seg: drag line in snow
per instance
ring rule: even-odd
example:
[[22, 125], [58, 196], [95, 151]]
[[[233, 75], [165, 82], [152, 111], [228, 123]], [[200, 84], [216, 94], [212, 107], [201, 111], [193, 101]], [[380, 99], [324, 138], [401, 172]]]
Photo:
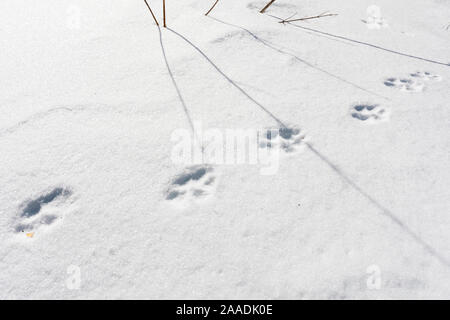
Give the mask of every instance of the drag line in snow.
[[[316, 33], [340, 39], [363, 45], [380, 50], [411, 58], [421, 60], [427, 62], [446, 66], [450, 66], [450, 64], [434, 60], [413, 55], [386, 48], [380, 46], [365, 42], [353, 39], [338, 35], [336, 35], [326, 32], [306, 27], [297, 25], [292, 23], [286, 23], [292, 26], [297, 28], [307, 30]], [[268, 15], [276, 19], [283, 20], [272, 15]]]
[[63, 107], [55, 107], [57, 108], [52, 108], [45, 111], [34, 114], [27, 118], [27, 119], [20, 121], [14, 125], [4, 129], [0, 131], [0, 137], [4, 136], [5, 135], [13, 133], [25, 125], [32, 121], [42, 119], [54, 113], [61, 112], [59, 111], [66, 112], [72, 112], [76, 110], [74, 109], [81, 110], [85, 108], [81, 107], [77, 108]]
[[[81, 112], [93, 110], [103, 112], [109, 112], [109, 110], [114, 110], [116, 106], [105, 105], [101, 104], [96, 104], [95, 108], [87, 105], [65, 106], [55, 107], [39, 112], [35, 113], [7, 128], [0, 129], [0, 138], [7, 135], [12, 134], [24, 126], [28, 124], [45, 118], [53, 114], [61, 112], [62, 113]], [[101, 110], [105, 108], [105, 111]]]
[[283, 122], [270, 111], [259, 102], [256, 100], [224, 73], [206, 54], [199, 48], [189, 40], [187, 38], [170, 28], [166, 29], [170, 31], [182, 39], [186, 42], [202, 55], [224, 78], [250, 100], [264, 111], [279, 124], [282, 128], [288, 128]]
[[174, 77], [173, 73], [169, 64], [168, 61], [163, 42], [161, 29], [158, 27], [159, 36], [161, 48], [163, 56], [167, 70], [177, 94], [181, 104], [185, 113], [190, 126], [193, 132], [195, 132], [193, 122], [191, 116], [184, 99], [182, 95], [178, 85]]
[[198, 141], [200, 146], [201, 146], [202, 154], [204, 150], [203, 145], [195, 130], [195, 128], [191, 117], [190, 112], [182, 95], [169, 64], [163, 42], [162, 34], [161, 29], [158, 24], [157, 28], [158, 28], [161, 49], [167, 70], [177, 94], [184, 111], [192, 131], [195, 137]]
[[391, 100], [384, 96], [364, 88], [356, 84], [330, 72], [317, 66], [316, 66], [292, 53], [290, 53], [279, 48], [274, 46], [272, 43], [259, 37], [255, 34], [249, 30], [241, 26], [235, 25], [221, 20], [210, 16], [208, 17], [220, 23], [244, 30], [246, 32], [256, 40], [264, 45], [269, 48], [277, 52], [291, 57], [311, 68], [315, 70], [323, 73], [329, 76], [345, 83], [355, 88], [363, 91], [372, 95], [382, 98], [386, 100]]
[[306, 146], [319, 158], [324, 162], [336, 173], [346, 182], [354, 189], [372, 203], [376, 207], [381, 211], [381, 213], [389, 218], [418, 243], [431, 255], [444, 265], [450, 268], [450, 262], [444, 257], [435, 249], [424, 240], [416, 233], [412, 230], [401, 220], [391, 211], [383, 206], [379, 202], [366, 192], [345, 174], [334, 164], [325, 156], [311, 145], [309, 142], [305, 142]]

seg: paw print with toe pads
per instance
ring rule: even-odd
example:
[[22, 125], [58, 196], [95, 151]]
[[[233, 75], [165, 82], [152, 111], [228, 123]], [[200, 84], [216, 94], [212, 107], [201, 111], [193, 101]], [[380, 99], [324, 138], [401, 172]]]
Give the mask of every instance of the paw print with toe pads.
[[417, 80], [406, 78], [396, 78], [390, 77], [392, 78], [387, 78], [384, 83], [385, 85], [386, 86], [394, 88], [404, 92], [419, 92], [423, 91], [424, 87], [425, 87], [423, 82]]
[[409, 74], [410, 78], [398, 78], [392, 77], [385, 79], [384, 84], [389, 87], [397, 89], [404, 92], [422, 92], [426, 87], [425, 82], [435, 81], [436, 82], [443, 80], [441, 76], [427, 71], [417, 71]]
[[283, 151], [287, 153], [291, 153], [299, 151], [303, 145], [302, 143], [305, 138], [300, 129], [293, 127], [283, 127], [275, 129], [268, 129], [258, 136], [260, 136], [259, 145], [260, 148], [278, 148]]
[[47, 192], [46, 192], [35, 198], [24, 202], [19, 208], [19, 212], [14, 220], [13, 229], [15, 233], [23, 233], [32, 234], [42, 227], [47, 227], [53, 224], [58, 219], [62, 218], [62, 208], [65, 204], [66, 200], [71, 196], [72, 192], [68, 189], [60, 187], [56, 187]]
[[374, 123], [380, 121], [386, 121], [389, 117], [389, 113], [387, 109], [383, 108], [376, 104], [357, 104], [351, 107], [351, 116], [356, 119], [362, 121], [369, 123]]
[[415, 78], [420, 79], [424, 81], [437, 81], [437, 82], [442, 80], [442, 78], [440, 75], [431, 73], [432, 72], [424, 71], [418, 71], [414, 73], [409, 74], [411, 75], [410, 76]]
[[188, 201], [204, 199], [212, 195], [214, 191], [216, 183], [216, 177], [214, 174], [212, 167], [203, 165], [188, 167], [184, 172], [174, 178], [169, 187], [166, 194], [166, 200], [173, 201]]

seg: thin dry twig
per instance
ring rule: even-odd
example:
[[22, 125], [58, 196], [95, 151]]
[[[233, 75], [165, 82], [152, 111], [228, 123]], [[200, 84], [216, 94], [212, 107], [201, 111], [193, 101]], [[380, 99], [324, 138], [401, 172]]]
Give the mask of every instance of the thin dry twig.
[[164, 28], [168, 27], [166, 25], [166, 15], [165, 4], [165, 0], [163, 0], [163, 24]]
[[146, 4], [155, 22], [158, 27], [159, 25], [159, 24], [154, 14], [147, 1], [148, 0], [144, 0], [144, 1]]
[[270, 2], [266, 4], [266, 5], [260, 12], [260, 13], [264, 13], [275, 1], [276, 0], [271, 0]]
[[209, 16], [207, 15], [212, 11], [219, 1], [220, 0], [216, 0], [212, 7], [207, 11], [209, 12], [206, 12], [205, 16]]
[[293, 14], [292, 15], [285, 19], [283, 20], [289, 20], [298, 14], [297, 13], [297, 12]]
[[289, 19], [291, 18], [284, 19], [278, 22], [283, 24], [285, 23], [289, 23], [298, 21], [302, 21], [307, 20], [320, 18], [325, 17], [336, 16], [339, 14], [326, 13], [322, 13], [322, 14], [314, 16], [307, 17], [295, 19]]

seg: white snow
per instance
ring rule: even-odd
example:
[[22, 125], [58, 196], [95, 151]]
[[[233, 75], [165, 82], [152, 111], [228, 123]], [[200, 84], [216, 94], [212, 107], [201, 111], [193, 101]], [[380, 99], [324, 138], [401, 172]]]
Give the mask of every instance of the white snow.
[[[167, 1], [168, 28], [157, 29], [143, 0], [43, 0], [37, 1], [17, 0], [0, 2], [0, 256], [0, 299], [77, 299], [81, 298], [210, 299], [418, 299], [450, 299], [450, 111], [449, 0], [384, 0], [278, 0], [263, 14], [259, 13], [266, 0], [220, 1], [208, 17], [203, 16], [214, 1]], [[207, 134], [282, 128], [281, 132], [269, 142], [263, 134], [258, 153], [269, 143], [280, 154], [264, 163], [178, 163], [174, 154], [176, 133], [186, 132], [197, 151], [210, 152], [212, 141], [199, 141]], [[277, 18], [316, 16], [325, 11], [339, 15], [282, 25]], [[161, 1], [148, 0], [161, 23]], [[273, 164], [276, 172], [263, 171]]]

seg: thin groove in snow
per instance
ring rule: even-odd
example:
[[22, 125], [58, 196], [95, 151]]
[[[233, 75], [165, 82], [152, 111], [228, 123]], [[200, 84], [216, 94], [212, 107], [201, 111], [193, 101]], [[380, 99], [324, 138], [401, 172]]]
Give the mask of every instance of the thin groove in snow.
[[410, 236], [426, 250], [429, 254], [433, 256], [439, 261], [446, 266], [450, 268], [450, 262], [444, 257], [440, 253], [424, 240], [401, 220], [391, 211], [383, 206], [379, 202], [366, 192], [345, 174], [334, 164], [325, 156], [316, 149], [309, 143], [305, 142], [306, 146], [319, 158], [325, 163], [346, 182], [354, 189], [363, 196], [369, 201], [376, 207], [380, 210], [383, 215], [387, 216], [390, 220], [396, 224], [405, 232]]
[[237, 89], [245, 96], [251, 101], [258, 106], [264, 111], [272, 118], [282, 127], [287, 128], [287, 126], [269, 110], [251, 96], [234, 81], [225, 74], [207, 55], [200, 49], [189, 40], [182, 35], [170, 28], [166, 29], [172, 32], [178, 36], [186, 42], [202, 55], [227, 81]]
[[163, 56], [168, 73], [171, 79], [173, 85], [177, 93], [178, 97], [183, 109], [188, 121], [192, 131], [199, 143], [203, 153], [203, 147], [199, 138], [195, 130], [195, 128], [188, 108], [182, 95], [169, 64], [163, 42], [162, 34], [161, 30], [159, 26], [157, 26], [159, 34], [160, 42], [160, 44]]
[[[348, 41], [366, 46], [398, 55], [403, 56], [410, 58], [432, 63], [446, 66], [450, 66], [450, 64], [430, 59], [417, 56], [386, 48], [380, 46], [365, 42], [349, 38], [343, 36], [337, 35], [307, 27], [301, 26], [291, 23], [286, 23], [297, 28], [307, 30], [315, 33], [324, 35]], [[274, 18], [281, 19], [272, 15], [268, 15]]]
[[311, 68], [343, 82], [365, 92], [375, 96], [380, 97], [386, 100], [390, 100], [390, 99], [375, 92], [373, 92], [358, 85], [339, 76], [334, 74], [311, 63], [301, 58], [294, 54], [290, 53], [275, 46], [268, 41], [261, 38], [249, 30], [243, 27], [226, 22], [213, 17], [207, 16], [210, 18], [220, 23], [244, 30], [246, 32], [253, 38], [267, 47], [277, 52], [291, 57]]

